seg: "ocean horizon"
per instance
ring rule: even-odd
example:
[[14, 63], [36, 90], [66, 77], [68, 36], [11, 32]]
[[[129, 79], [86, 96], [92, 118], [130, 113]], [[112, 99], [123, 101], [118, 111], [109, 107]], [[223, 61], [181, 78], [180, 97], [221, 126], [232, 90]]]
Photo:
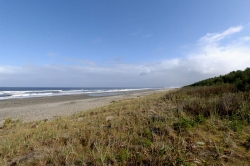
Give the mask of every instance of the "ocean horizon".
[[0, 100], [11, 99], [31, 98], [36, 97], [56, 96], [67, 95], [82, 94], [86, 94], [92, 96], [104, 96], [111, 95], [124, 94], [127, 92], [133, 91], [150, 90], [165, 89], [163, 88], [140, 88], [136, 87], [136, 88], [116, 87], [0, 87]]

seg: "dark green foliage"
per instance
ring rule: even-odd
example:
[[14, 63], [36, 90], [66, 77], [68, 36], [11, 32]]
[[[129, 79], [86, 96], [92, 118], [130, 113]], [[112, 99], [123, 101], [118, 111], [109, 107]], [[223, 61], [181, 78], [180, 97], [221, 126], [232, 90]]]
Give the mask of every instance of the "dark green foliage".
[[148, 139], [152, 140], [153, 135], [149, 128], [146, 128], [144, 131], [143, 136]]
[[247, 68], [243, 71], [240, 70], [231, 72], [229, 74], [222, 76], [211, 78], [197, 82], [193, 84], [189, 85], [189, 87], [202, 86], [210, 86], [219, 85], [230, 84], [234, 85], [237, 89], [237, 90], [242, 91], [250, 91], [250, 68]]
[[150, 147], [151, 146], [153, 142], [152, 141], [148, 139], [144, 139], [143, 141], [142, 139], [142, 143], [141, 141], [142, 145], [144, 145], [146, 147]]
[[250, 137], [248, 137], [247, 140], [248, 143], [250, 143]]
[[201, 114], [199, 115], [197, 115], [194, 119], [195, 122], [199, 124], [205, 124], [206, 120], [206, 118]]
[[[203, 119], [210, 117], [212, 114], [221, 118], [226, 118], [230, 120], [239, 119], [237, 120], [243, 121], [250, 124], [250, 92], [240, 92], [236, 90], [234, 86], [226, 84], [227, 85], [212, 86], [185, 88], [183, 88], [176, 92], [171, 94], [166, 94], [165, 98], [177, 104], [179, 110], [183, 112], [188, 115], [195, 116], [194, 122], [199, 123], [203, 123]], [[187, 128], [185, 124], [183, 122], [175, 124], [175, 128]]]
[[188, 166], [192, 166], [190, 165], [192, 164], [186, 163], [184, 159], [180, 157], [179, 156], [176, 160], [176, 165]]
[[180, 132], [180, 131], [184, 131], [195, 126], [196, 124], [194, 120], [185, 118], [181, 118], [179, 121], [173, 124], [173, 129]]
[[116, 155], [116, 159], [121, 162], [124, 162], [128, 160], [130, 155], [129, 156], [129, 151], [127, 149], [123, 149]]
[[228, 123], [228, 127], [234, 131], [239, 132], [237, 131], [242, 131], [243, 127], [243, 121], [236, 119], [233, 120]]
[[243, 144], [242, 142], [242, 146], [246, 148], [247, 151], [249, 151], [250, 147], [250, 138], [249, 136]]
[[174, 130], [179, 132], [183, 131], [187, 131], [186, 130], [194, 127], [200, 124], [205, 124], [206, 120], [206, 118], [202, 115], [201, 114], [196, 116], [193, 118], [189, 119], [182, 117], [184, 118], [182, 118], [177, 122], [173, 123], [173, 128]]

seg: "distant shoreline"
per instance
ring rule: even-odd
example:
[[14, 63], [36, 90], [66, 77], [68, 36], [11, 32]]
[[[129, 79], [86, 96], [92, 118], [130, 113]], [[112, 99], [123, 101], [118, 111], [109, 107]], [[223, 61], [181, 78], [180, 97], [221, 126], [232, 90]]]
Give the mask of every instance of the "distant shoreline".
[[39, 97], [50, 97], [54, 96], [73, 95], [79, 95], [84, 94], [92, 96], [108, 96], [113, 95], [122, 94], [133, 91], [154, 90], [161, 89], [163, 88], [125, 88], [119, 87], [121, 88], [115, 87], [114, 88], [108, 87], [95, 87], [97, 88], [90, 87], [92, 88], [84, 87], [0, 87], [0, 100], [17, 99], [21, 99]]
[[115, 101], [132, 98], [135, 98], [151, 94], [156, 92], [163, 91], [167, 91], [170, 89], [154, 90], [149, 90], [131, 91], [121, 94], [115, 94], [106, 96], [102, 96], [85, 94], [63, 95], [57, 96], [52, 96], [40, 97], [17, 99], [12, 99], [0, 100], [0, 122], [6, 119], [6, 118], [19, 119], [23, 120], [25, 122], [41, 120], [48, 119], [52, 119], [59, 116], [64, 116], [71, 115], [78, 112], [87, 110], [103, 106], [110, 104], [110, 102]]

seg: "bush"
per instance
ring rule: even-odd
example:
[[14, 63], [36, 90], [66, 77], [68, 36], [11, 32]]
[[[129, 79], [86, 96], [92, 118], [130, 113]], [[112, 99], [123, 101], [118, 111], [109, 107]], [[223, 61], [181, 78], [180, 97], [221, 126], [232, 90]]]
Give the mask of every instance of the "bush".
[[184, 131], [195, 126], [196, 125], [195, 121], [184, 118], [182, 118], [178, 121], [180, 122], [173, 123], [173, 129], [177, 131], [179, 131], [179, 132], [184, 130]]
[[240, 106], [242, 102], [241, 98], [240, 96], [236, 94], [228, 93], [229, 94], [224, 94], [218, 101], [217, 110], [219, 115], [222, 116], [228, 116], [230, 117], [234, 115], [240, 107]]
[[233, 131], [238, 132], [242, 131], [243, 127], [243, 122], [239, 120], [232, 120], [234, 121], [230, 121], [228, 124], [228, 127], [233, 130]]
[[199, 124], [205, 124], [206, 120], [206, 118], [201, 114], [197, 115], [199, 116], [195, 116], [194, 121]]

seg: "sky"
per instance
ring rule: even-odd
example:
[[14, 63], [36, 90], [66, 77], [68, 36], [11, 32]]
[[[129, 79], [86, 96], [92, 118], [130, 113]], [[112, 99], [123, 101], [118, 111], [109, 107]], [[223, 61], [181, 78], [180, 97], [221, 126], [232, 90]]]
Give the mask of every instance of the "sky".
[[197, 0], [113, 0], [24, 0], [0, 0], [0, 87], [168, 87], [180, 87], [204, 79], [225, 74], [234, 70], [243, 70], [250, 66], [250, 0], [205, 0], [201, 1]]

